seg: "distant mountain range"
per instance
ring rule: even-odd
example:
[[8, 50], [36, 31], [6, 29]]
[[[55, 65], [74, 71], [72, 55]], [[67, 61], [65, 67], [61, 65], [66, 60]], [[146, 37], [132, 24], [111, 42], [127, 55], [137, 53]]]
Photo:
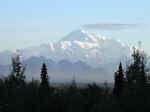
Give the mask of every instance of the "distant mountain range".
[[[39, 78], [40, 69], [43, 62], [47, 64], [49, 72], [51, 75], [52, 80], [69, 80], [75, 75], [78, 80], [82, 80], [101, 81], [106, 81], [104, 80], [112, 81], [113, 77], [113, 73], [117, 66], [120, 61], [126, 61], [126, 59], [130, 56], [132, 47], [126, 44], [111, 38], [108, 38], [102, 35], [97, 35], [89, 33], [83, 30], [78, 30], [72, 32], [68, 35], [63, 38], [59, 41], [55, 43], [44, 44], [36, 47], [31, 47], [23, 49], [18, 50], [17, 53], [20, 55], [23, 62], [27, 67], [27, 69], [26, 73], [29, 78], [34, 77]], [[10, 72], [11, 57], [16, 53], [14, 53], [10, 51], [3, 51], [5, 52], [0, 52], [0, 73], [3, 74], [8, 74], [8, 69]]]

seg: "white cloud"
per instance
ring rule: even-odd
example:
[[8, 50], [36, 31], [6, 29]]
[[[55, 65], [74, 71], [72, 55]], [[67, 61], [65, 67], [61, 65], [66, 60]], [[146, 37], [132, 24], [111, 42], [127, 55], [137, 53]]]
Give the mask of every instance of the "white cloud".
[[130, 29], [141, 28], [139, 27], [144, 27], [147, 25], [141, 24], [114, 24], [110, 23], [112, 24], [106, 23], [108, 24], [104, 23], [100, 23], [98, 24], [87, 24], [83, 26], [84, 28], [91, 29], [104, 30], [117, 30]]

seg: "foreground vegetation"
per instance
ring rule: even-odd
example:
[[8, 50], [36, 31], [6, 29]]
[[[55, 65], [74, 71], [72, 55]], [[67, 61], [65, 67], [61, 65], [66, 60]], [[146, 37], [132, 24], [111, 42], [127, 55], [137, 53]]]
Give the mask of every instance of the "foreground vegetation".
[[31, 82], [26, 82], [24, 74], [25, 70], [25, 67], [23, 67], [18, 56], [12, 59], [12, 70], [11, 74], [7, 77], [0, 79], [0, 112], [108, 112], [112, 111], [117, 112], [148, 112], [150, 109], [150, 87], [148, 79], [148, 72], [146, 56], [144, 53], [138, 50], [134, 50], [132, 57], [131, 63], [127, 65], [126, 69], [123, 69], [121, 62], [118, 69], [114, 74], [114, 88], [109, 88], [106, 83], [104, 87], [99, 87], [96, 83], [88, 84], [85, 88], [81, 88], [77, 86], [77, 85], [74, 79], [70, 85], [71, 86], [59, 88], [58, 87], [54, 87], [50, 84], [47, 72], [47, 68], [44, 63], [41, 70], [41, 80], [39, 81], [32, 80]]

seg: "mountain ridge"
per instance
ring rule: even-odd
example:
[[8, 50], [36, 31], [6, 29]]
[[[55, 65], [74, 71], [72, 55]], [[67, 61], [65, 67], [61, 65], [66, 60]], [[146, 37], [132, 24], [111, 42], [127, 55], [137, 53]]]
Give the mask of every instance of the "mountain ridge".
[[[83, 30], [76, 30], [78, 31], [74, 31], [67, 35], [59, 41], [55, 43], [50, 42], [49, 44], [43, 44], [39, 46], [31, 47], [23, 49], [17, 50], [16, 54], [12, 52], [13, 55], [18, 54], [21, 56], [21, 60], [27, 65], [28, 65], [27, 70], [27, 74], [32, 74], [28, 76], [31, 77], [40, 73], [40, 68], [42, 63], [45, 62], [48, 66], [49, 71], [50, 75], [52, 72], [54, 80], [55, 79], [59, 79], [59, 78], [63, 79], [64, 77], [68, 78], [68, 77], [72, 78], [72, 73], [77, 72], [78, 72], [79, 79], [85, 79], [89, 78], [95, 80], [99, 77], [103, 80], [111, 80], [111, 82], [113, 78], [112, 74], [110, 75], [109, 73], [113, 73], [114, 71], [117, 67], [121, 60], [125, 61], [125, 58], [130, 56], [131, 52], [131, 47], [126, 44], [111, 38], [108, 38], [102, 35], [98, 35], [89, 33]], [[6, 66], [11, 64], [11, 52], [3, 54], [1, 51], [0, 56], [1, 60], [2, 60], [10, 58], [8, 63], [6, 64], [1, 64]], [[0, 69], [6, 70], [3, 66]], [[6, 55], [9, 54], [8, 56]], [[82, 74], [87, 74], [85, 75]]]

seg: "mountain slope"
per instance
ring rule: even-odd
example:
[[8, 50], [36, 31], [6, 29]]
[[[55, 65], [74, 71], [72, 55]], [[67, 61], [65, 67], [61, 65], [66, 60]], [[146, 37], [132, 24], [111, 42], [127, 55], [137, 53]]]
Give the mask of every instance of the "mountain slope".
[[76, 30], [78, 31], [74, 31], [66, 36], [56, 43], [53, 43], [42, 45], [38, 47], [34, 47], [20, 50], [20, 52], [23, 58], [26, 59], [31, 57], [32, 56], [42, 56], [48, 58], [46, 59], [51, 59], [55, 61], [66, 60], [70, 61], [71, 62], [81, 61], [85, 62], [91, 66], [96, 67], [111, 63], [112, 63], [113, 60], [120, 60], [125, 57], [130, 55], [130, 46], [110, 38], [107, 38], [101, 35], [96, 35], [88, 33], [82, 30]]
[[[27, 74], [31, 77], [36, 75], [40, 73], [40, 68], [42, 63], [45, 62], [50, 70], [49, 71], [50, 75], [52, 73], [55, 78], [54, 79], [60, 78], [61, 79], [70, 77], [71, 78], [74, 73], [78, 72], [79, 79], [91, 79], [98, 80], [97, 76], [101, 78], [101, 80], [108, 79], [112, 80], [113, 78], [112, 74], [117, 67], [120, 61], [126, 61], [126, 58], [130, 56], [131, 48], [130, 50], [131, 47], [125, 44], [115, 40], [111, 38], [108, 38], [102, 35], [98, 35], [92, 34], [82, 30], [78, 30], [72, 32], [63, 38], [59, 41], [55, 43], [44, 44], [36, 47], [31, 47], [23, 49], [20, 49], [20, 50], [16, 52], [20, 54], [24, 64], [27, 64], [27, 70], [28, 68]], [[5, 67], [2, 66], [4, 65], [10, 65], [11, 63], [11, 53], [14, 54], [11, 52], [1, 52], [0, 54], [2, 67], [0, 67], [1, 68], [6, 71]], [[1, 69], [0, 72], [2, 72]]]

